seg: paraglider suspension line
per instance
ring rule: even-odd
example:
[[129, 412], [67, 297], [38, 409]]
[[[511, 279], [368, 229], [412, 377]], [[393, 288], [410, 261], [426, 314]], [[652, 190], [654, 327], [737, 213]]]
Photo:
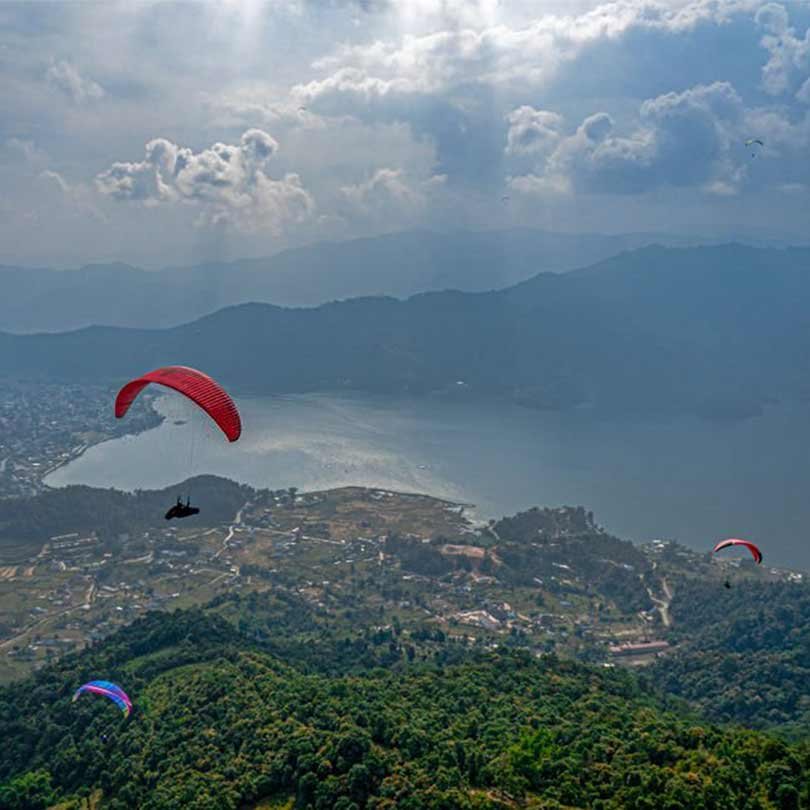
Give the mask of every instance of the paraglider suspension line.
[[198, 428], [199, 416], [195, 409], [192, 414], [191, 427], [191, 435], [189, 456], [188, 475], [189, 480], [187, 493], [187, 497], [190, 501], [191, 492], [190, 491], [191, 487], [190, 480], [193, 476], [193, 472], [195, 445], [197, 430]]

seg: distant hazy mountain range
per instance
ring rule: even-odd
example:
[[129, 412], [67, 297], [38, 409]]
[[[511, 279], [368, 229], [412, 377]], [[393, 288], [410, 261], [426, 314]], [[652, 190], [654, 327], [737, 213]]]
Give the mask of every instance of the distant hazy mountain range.
[[156, 366], [177, 362], [203, 368], [240, 392], [275, 393], [335, 389], [424, 394], [506, 397], [539, 408], [589, 407], [626, 412], [694, 411], [720, 417], [750, 415], [769, 400], [810, 396], [810, 248], [766, 249], [729, 245], [686, 249], [651, 247], [616, 256], [586, 269], [564, 274], [543, 273], [503, 291], [478, 293], [450, 291], [421, 294], [404, 301], [380, 297], [359, 298], [308, 309], [290, 309], [255, 303], [227, 308], [183, 326], [162, 330], [93, 327], [62, 334], [21, 336], [0, 333], [0, 375], [118, 382]]
[[[718, 240], [695, 232], [684, 235], [634, 234], [618, 236], [550, 233], [522, 230], [439, 234], [427, 231], [400, 233], [339, 243], [322, 243], [281, 253], [269, 258], [148, 271], [121, 264], [92, 265], [76, 270], [51, 270], [0, 266], [0, 330], [18, 333], [56, 332], [95, 324], [147, 328], [175, 326], [238, 303], [265, 302], [283, 306], [315, 306], [331, 301], [361, 296], [382, 295], [404, 298], [421, 292], [450, 289], [472, 292], [499, 289], [524, 281], [540, 272], [558, 272], [586, 266], [617, 254], [656, 242], [671, 246], [709, 244]], [[771, 245], [767, 235], [749, 233], [743, 241]]]

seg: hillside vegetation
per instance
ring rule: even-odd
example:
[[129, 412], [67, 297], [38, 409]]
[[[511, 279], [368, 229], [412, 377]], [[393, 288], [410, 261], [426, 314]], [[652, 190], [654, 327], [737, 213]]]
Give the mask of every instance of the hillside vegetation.
[[[446, 665], [467, 660], [468, 654], [503, 649], [544, 653], [611, 666], [652, 664], [652, 680], [662, 691], [679, 696], [713, 720], [737, 722], [798, 738], [810, 731], [810, 636], [810, 595], [801, 574], [711, 558], [670, 542], [639, 547], [610, 534], [583, 507], [535, 508], [474, 528], [453, 505], [427, 497], [354, 487], [298, 495], [295, 490], [258, 490], [208, 476], [165, 490], [128, 493], [82, 487], [46, 492], [33, 498], [0, 502], [0, 546], [18, 555], [27, 550], [25, 564], [7, 563], [0, 586], [0, 636], [6, 680], [20, 677], [62, 654], [91, 644], [154, 609], [208, 605], [254, 643], [301, 670], [334, 676], [355, 675], [377, 668], [431, 662]], [[189, 485], [205, 506], [204, 513], [181, 526], [167, 525], [162, 512]], [[656, 640], [657, 650], [641, 648], [629, 659], [618, 645]]]
[[[45, 807], [58, 800], [79, 808], [79, 799], [100, 789], [105, 808], [234, 808], [250, 806], [354, 810], [365, 808], [599, 808], [764, 810], [798, 808], [810, 801], [806, 776], [810, 758], [807, 746], [792, 746], [757, 732], [719, 728], [666, 710], [629, 675], [523, 654], [483, 655], [452, 666], [407, 665], [350, 676], [306, 675], [250, 643], [219, 618], [193, 611], [148, 616], [99, 645], [0, 692], [0, 733], [5, 743], [0, 768], [0, 804], [8, 809]], [[125, 685], [136, 707], [128, 722], [105, 699], [86, 696], [73, 705], [69, 697], [79, 682], [103, 675]]]
[[684, 579], [676, 582], [672, 610], [674, 625], [672, 637], [678, 644], [677, 653], [660, 661], [653, 671], [657, 682], [667, 691], [688, 699], [706, 715], [714, 720], [738, 722], [751, 727], [781, 726], [783, 732], [790, 735], [807, 735], [810, 724], [810, 594], [805, 584], [774, 584], [752, 581], [734, 582], [730, 590], [721, 589], [704, 581]]
[[102, 489], [81, 485], [74, 485], [48, 490], [35, 496], [13, 499], [0, 499], [0, 551], [6, 542], [19, 546], [26, 542], [38, 550], [44, 540], [57, 534], [97, 532], [103, 538], [111, 540], [119, 534], [140, 532], [150, 527], [159, 527], [165, 524], [163, 516], [181, 492], [193, 491], [196, 501], [205, 502], [205, 515], [188, 518], [186, 524], [191, 526], [210, 525], [230, 520], [247, 498], [250, 488], [216, 476], [199, 476], [179, 485], [157, 490], [141, 490], [131, 493], [113, 489]]

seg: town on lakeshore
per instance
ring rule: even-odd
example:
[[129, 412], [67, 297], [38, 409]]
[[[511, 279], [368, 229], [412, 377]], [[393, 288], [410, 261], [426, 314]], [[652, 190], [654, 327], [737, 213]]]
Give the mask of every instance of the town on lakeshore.
[[[668, 652], [673, 644], [669, 571], [720, 580], [732, 570], [735, 576], [801, 580], [803, 574], [769, 569], [759, 571], [737, 560], [719, 564], [676, 543], [657, 539], [639, 547], [610, 536], [581, 506], [533, 510], [486, 524], [469, 518], [463, 506], [427, 496], [356, 487], [301, 494], [295, 489], [257, 490], [206, 475], [194, 488], [211, 507], [187, 522], [168, 524], [156, 505], [172, 500], [174, 491], [130, 495], [81, 487], [53, 490], [42, 484], [43, 475], [90, 444], [116, 435], [102, 388], [79, 397], [57, 386], [17, 386], [6, 390], [0, 403], [2, 478], [0, 505], [0, 680], [12, 680], [69, 651], [81, 649], [149, 611], [210, 604], [214, 600], [268, 591], [294, 600], [328, 626], [349, 632], [357, 622], [383, 629], [394, 626], [491, 647], [510, 646], [574, 655], [606, 665], [643, 665]], [[160, 420], [146, 407], [133, 424], [140, 430]], [[88, 499], [105, 517], [94, 518]], [[51, 505], [56, 496], [63, 499], [58, 511]]]

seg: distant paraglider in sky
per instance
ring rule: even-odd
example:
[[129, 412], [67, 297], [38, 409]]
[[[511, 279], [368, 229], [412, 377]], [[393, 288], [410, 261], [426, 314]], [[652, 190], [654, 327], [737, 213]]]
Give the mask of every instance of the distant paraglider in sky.
[[77, 689], [72, 698], [72, 702], [76, 702], [81, 695], [85, 693], [91, 693], [101, 695], [106, 697], [113, 701], [123, 713], [125, 718], [128, 718], [132, 709], [132, 704], [130, 699], [126, 693], [117, 685], [111, 682], [103, 680], [94, 680], [84, 684]]
[[751, 156], [755, 158], [758, 151], [756, 147], [763, 148], [765, 143], [760, 139], [756, 138], [749, 138], [744, 142], [746, 147], [751, 148]]

